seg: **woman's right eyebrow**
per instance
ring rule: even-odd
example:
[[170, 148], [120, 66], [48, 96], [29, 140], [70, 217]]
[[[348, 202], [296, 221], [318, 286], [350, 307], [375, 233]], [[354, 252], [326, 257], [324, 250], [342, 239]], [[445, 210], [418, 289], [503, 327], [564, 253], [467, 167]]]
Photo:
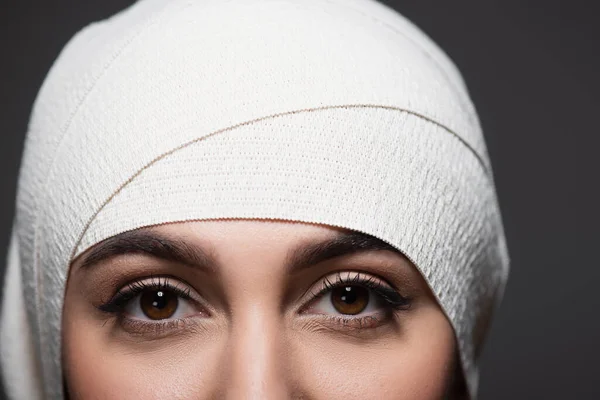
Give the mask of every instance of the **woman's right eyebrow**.
[[95, 265], [114, 257], [127, 254], [146, 254], [161, 259], [176, 262], [188, 266], [204, 270], [208, 272], [215, 272], [216, 261], [210, 252], [198, 246], [193, 246], [189, 244], [184, 240], [180, 239], [169, 238], [155, 232], [145, 229], [139, 229], [122, 233], [109, 238], [95, 245], [85, 257], [79, 267], [83, 269], [88, 269]]

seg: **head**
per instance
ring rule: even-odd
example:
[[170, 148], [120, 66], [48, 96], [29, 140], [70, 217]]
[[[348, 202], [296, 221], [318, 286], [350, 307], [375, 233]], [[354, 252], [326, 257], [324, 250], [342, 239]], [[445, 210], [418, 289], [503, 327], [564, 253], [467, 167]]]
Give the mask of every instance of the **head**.
[[13, 398], [284, 398], [437, 399], [476, 395], [478, 358], [490, 317], [501, 296], [507, 276], [508, 258], [491, 168], [477, 116], [459, 72], [439, 48], [402, 16], [374, 1], [141, 1], [107, 20], [87, 26], [64, 47], [41, 88], [31, 116], [21, 172], [2, 314], [2, 374]]

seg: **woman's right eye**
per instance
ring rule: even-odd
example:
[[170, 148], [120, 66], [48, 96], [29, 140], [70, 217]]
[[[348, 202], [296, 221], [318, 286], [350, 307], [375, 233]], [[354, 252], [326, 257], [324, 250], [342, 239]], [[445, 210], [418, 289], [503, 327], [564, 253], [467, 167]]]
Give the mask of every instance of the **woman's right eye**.
[[149, 288], [145, 289], [134, 298], [128, 301], [123, 310], [127, 317], [142, 320], [150, 320], [154, 321], [159, 320], [180, 319], [190, 317], [198, 312], [189, 300], [184, 298], [173, 290], [169, 288]]
[[124, 320], [130, 320], [142, 323], [152, 323], [173, 321], [185, 319], [197, 315], [209, 315], [199, 305], [199, 301], [193, 299], [191, 293], [192, 289], [182, 283], [168, 277], [154, 277], [147, 280], [143, 280], [131, 283], [121, 290], [109, 301], [99, 307], [103, 311], [115, 314]]

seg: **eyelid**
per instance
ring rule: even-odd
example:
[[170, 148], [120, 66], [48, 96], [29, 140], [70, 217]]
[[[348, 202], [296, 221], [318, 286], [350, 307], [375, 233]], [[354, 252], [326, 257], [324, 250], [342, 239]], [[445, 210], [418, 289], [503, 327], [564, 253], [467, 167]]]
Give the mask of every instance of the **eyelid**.
[[313, 285], [311, 290], [314, 294], [316, 289], [315, 297], [327, 290], [343, 284], [352, 284], [350, 283], [361, 284], [368, 283], [391, 287], [387, 282], [371, 274], [360, 271], [353, 271], [337, 271], [324, 277], [318, 281], [317, 285]]

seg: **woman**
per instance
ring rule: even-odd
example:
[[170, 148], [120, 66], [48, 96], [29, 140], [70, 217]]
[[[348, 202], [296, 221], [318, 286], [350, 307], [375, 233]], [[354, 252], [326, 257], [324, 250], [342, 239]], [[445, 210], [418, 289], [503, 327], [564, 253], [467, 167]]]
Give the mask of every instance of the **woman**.
[[478, 119], [459, 73], [443, 52], [409, 21], [381, 4], [368, 0], [214, 1], [142, 0], [107, 20], [88, 25], [66, 45], [47, 76], [33, 107], [22, 165], [4, 295], [2, 321], [2, 361], [4, 381], [11, 399], [88, 399], [219, 398], [242, 399], [428, 399], [476, 397], [478, 356], [491, 314], [502, 295], [508, 272], [508, 256], [490, 165]]

